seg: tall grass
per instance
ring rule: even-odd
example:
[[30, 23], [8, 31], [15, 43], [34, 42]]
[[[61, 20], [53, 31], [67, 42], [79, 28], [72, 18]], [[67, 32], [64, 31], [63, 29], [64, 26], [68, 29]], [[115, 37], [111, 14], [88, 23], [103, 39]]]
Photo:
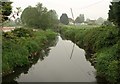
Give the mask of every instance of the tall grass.
[[99, 27], [87, 29], [83, 28], [82, 30], [82, 28], [80, 29], [72, 27], [73, 28], [69, 27], [62, 27], [61, 30], [61, 34], [67, 38], [65, 39], [69, 39], [76, 43], [77, 45], [83, 48], [88, 52], [93, 53], [93, 54], [90, 58], [94, 64], [94, 65], [97, 70], [98, 77], [99, 76], [104, 77], [110, 82], [115, 83], [119, 81], [120, 81], [120, 75], [119, 77], [120, 73], [119, 71], [120, 69], [120, 58], [119, 54], [120, 50], [120, 46], [117, 45], [120, 45], [120, 42], [118, 34], [118, 29], [115, 27]]
[[21, 28], [19, 29], [15, 29], [15, 30], [11, 32], [3, 33], [3, 37], [2, 40], [3, 38], [2, 51], [3, 51], [2, 54], [2, 72], [3, 76], [13, 72], [11, 71], [13, 71], [15, 67], [21, 67], [26, 66], [30, 64], [30, 59], [32, 55], [33, 57], [33, 53], [37, 52], [41, 52], [39, 51], [41, 50], [49, 43], [53, 40], [55, 39], [56, 35], [57, 34], [53, 32], [49, 30], [50, 31], [41, 31], [43, 30], [37, 31], [32, 31], [32, 29], [25, 29]]

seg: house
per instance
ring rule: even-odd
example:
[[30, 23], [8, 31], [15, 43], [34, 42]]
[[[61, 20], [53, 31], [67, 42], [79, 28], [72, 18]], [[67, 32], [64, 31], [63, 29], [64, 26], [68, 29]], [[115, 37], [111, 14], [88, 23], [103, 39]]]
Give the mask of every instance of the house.
[[68, 18], [69, 22], [69, 24], [73, 25], [74, 24], [74, 20], [72, 18]]
[[86, 23], [89, 25], [96, 25], [96, 20], [90, 20]]

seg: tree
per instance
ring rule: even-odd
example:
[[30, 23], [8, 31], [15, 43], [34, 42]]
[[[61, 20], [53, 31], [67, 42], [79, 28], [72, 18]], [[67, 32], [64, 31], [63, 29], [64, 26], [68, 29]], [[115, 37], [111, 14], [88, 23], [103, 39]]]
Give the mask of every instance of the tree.
[[36, 25], [37, 27], [37, 22], [36, 24], [37, 20], [37, 16], [36, 18], [37, 15], [38, 17], [36, 8], [33, 8], [29, 6], [28, 8], [27, 6], [26, 10], [25, 8], [21, 16], [21, 21], [22, 19], [23, 24], [31, 26], [35, 26]]
[[78, 17], [75, 19], [75, 23], [81, 23], [80, 17]]
[[63, 13], [60, 18], [60, 22], [66, 25], [70, 24], [69, 23], [69, 20], [67, 14], [65, 13]]
[[111, 2], [111, 5], [108, 7], [110, 7], [109, 14], [109, 21], [113, 22], [115, 24], [120, 27], [120, 1], [118, 2]]
[[84, 22], [84, 14], [80, 14], [75, 20], [75, 23], [80, 23]]
[[51, 26], [54, 26], [58, 24], [58, 16], [55, 10], [52, 10], [48, 11], [50, 23]]
[[101, 25], [104, 23], [104, 19], [101, 17], [100, 17], [96, 20], [96, 24]]
[[37, 7], [32, 7], [30, 6], [24, 9], [23, 13], [22, 11], [21, 19], [22, 23], [28, 26], [32, 27], [45, 29], [49, 27], [54, 27], [56, 23], [58, 20], [57, 14], [56, 14], [55, 10], [52, 10], [48, 11], [46, 7], [43, 7], [41, 3], [39, 3], [35, 6]]
[[1, 2], [1, 7], [0, 12], [2, 9], [2, 13], [0, 13], [0, 17], [2, 17], [2, 22], [6, 21], [7, 19], [8, 21], [8, 17], [12, 12], [12, 5], [11, 7], [12, 2]]
[[111, 22], [107, 20], [108, 21], [104, 21], [102, 25], [105, 26], [112, 26], [112, 23]]

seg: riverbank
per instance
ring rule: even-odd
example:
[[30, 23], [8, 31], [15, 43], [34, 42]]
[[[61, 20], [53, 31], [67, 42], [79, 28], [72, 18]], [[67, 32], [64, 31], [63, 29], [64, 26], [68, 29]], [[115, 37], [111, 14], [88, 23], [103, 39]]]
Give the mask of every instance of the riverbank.
[[41, 31], [43, 30], [33, 31], [32, 29], [28, 29], [21, 28], [17, 29], [13, 30], [15, 31], [3, 33], [2, 38], [2, 76], [5, 76], [11, 73], [13, 73], [15, 68], [17, 67], [21, 67], [28, 66], [32, 63], [35, 56], [37, 56], [38, 52], [40, 52], [40, 51], [54, 40], [55, 40], [57, 34], [51, 31], [52, 30]]
[[[33, 64], [29, 67], [21, 68], [17, 68], [14, 73], [4, 77], [2, 79], [3, 84], [7, 82], [17, 83], [24, 82], [81, 82], [91, 82], [96, 83], [100, 80], [96, 78], [96, 73], [95, 75], [96, 70], [95, 69], [85, 57], [85, 51], [77, 46], [76, 44], [74, 48], [75, 50], [74, 54], [73, 52], [73, 57], [71, 60], [70, 57], [72, 48], [74, 43], [69, 40], [64, 40], [58, 35], [54, 46], [51, 46], [47, 48], [47, 50], [42, 51], [40, 57], [38, 55], [38, 58], [35, 58], [35, 63]], [[41, 58], [42, 57], [44, 58]]]
[[120, 73], [119, 71], [120, 69], [120, 64], [119, 66], [120, 61], [119, 54], [119, 48], [118, 44], [120, 44], [119, 38], [118, 35], [118, 29], [115, 27], [97, 27], [88, 29], [87, 27], [87, 29], [83, 28], [79, 28], [63, 26], [62, 25], [60, 33], [67, 39], [71, 40], [75, 43], [80, 47], [84, 49], [91, 54], [88, 56], [87, 57], [92, 63], [95, 67], [97, 71], [97, 75], [101, 77], [103, 77], [108, 81], [112, 83], [116, 83], [120, 81], [120, 75], [119, 77]]

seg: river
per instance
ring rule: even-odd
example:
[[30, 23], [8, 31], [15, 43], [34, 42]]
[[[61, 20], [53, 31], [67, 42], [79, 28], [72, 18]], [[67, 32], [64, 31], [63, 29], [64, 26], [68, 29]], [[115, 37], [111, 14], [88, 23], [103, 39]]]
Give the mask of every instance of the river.
[[46, 56], [42, 57], [42, 60], [39, 58], [34, 64], [29, 67], [22, 69], [21, 68], [16, 70], [16, 72], [11, 75], [7, 76], [8, 77], [3, 78], [3, 81], [13, 81], [18, 83], [19, 82], [92, 82], [97, 83], [96, 75], [96, 71], [89, 61], [86, 59], [85, 55], [85, 51], [77, 46], [78, 45], [75, 45], [72, 58], [70, 59], [71, 54], [74, 43], [72, 41], [68, 40], [63, 40], [59, 35], [58, 37], [57, 44], [55, 46], [51, 47], [49, 47], [49, 52], [47, 52]]

